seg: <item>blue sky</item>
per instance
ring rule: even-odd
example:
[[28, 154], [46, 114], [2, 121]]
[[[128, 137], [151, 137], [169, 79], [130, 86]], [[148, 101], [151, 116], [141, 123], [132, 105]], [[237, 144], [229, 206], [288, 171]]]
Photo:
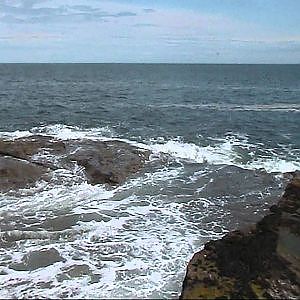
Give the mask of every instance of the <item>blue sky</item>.
[[300, 63], [300, 0], [156, 0], [151, 1], [139, 0], [0, 0], [0, 62], [101, 62], [160, 63]]

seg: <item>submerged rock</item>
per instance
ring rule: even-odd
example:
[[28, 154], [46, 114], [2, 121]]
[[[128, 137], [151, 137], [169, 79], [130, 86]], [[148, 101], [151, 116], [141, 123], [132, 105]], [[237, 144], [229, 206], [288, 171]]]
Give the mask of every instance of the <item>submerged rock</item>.
[[71, 280], [75, 278], [85, 277], [88, 279], [89, 283], [94, 283], [99, 282], [99, 281], [101, 277], [99, 274], [94, 274], [90, 267], [88, 265], [84, 264], [73, 264], [75, 265], [65, 267], [61, 269], [62, 273], [58, 274], [56, 278], [58, 282], [62, 282], [66, 280]]
[[58, 140], [51, 137], [38, 135], [29, 137], [12, 140], [0, 140], [0, 191], [6, 191], [10, 189], [22, 188], [34, 183], [41, 179], [48, 180], [46, 175], [57, 169], [62, 169], [73, 170], [76, 164], [83, 167], [87, 181], [92, 184], [107, 183], [113, 185], [123, 183], [129, 176], [138, 171], [142, 167], [149, 156], [149, 152], [123, 142], [117, 141], [70, 140], [66, 141]]
[[53, 264], [57, 262], [64, 261], [64, 260], [60, 255], [58, 251], [54, 248], [49, 248], [51, 249], [46, 249], [31, 251], [22, 258], [22, 262], [21, 263], [17, 263], [10, 266], [13, 269], [19, 271], [32, 271], [39, 268], [46, 267]]
[[219, 240], [210, 242], [205, 245], [203, 250], [195, 254], [188, 265], [180, 299], [218, 299], [247, 298], [258, 299], [263, 298], [286, 299], [297, 299], [300, 294], [300, 174], [295, 173], [293, 179], [287, 186], [284, 194], [277, 204], [271, 207], [270, 213], [254, 226], [243, 230], [231, 232]]

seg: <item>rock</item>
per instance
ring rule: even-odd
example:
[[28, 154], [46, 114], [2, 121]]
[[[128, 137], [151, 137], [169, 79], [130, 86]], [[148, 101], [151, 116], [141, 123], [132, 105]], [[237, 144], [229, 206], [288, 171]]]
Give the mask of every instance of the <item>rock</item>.
[[[149, 152], [143, 152], [132, 146], [126, 143], [117, 141], [101, 142], [86, 141], [75, 145], [77, 148], [72, 154], [68, 156], [68, 159], [75, 161], [80, 165], [84, 167], [89, 182], [93, 184], [100, 183], [119, 184], [125, 181], [128, 176], [141, 168], [144, 162], [149, 156]], [[74, 144], [70, 146], [74, 148]]]
[[13, 269], [19, 271], [32, 271], [39, 268], [44, 267], [46, 267], [53, 264], [57, 262], [64, 261], [64, 260], [60, 255], [58, 251], [54, 248], [53, 248], [48, 249], [31, 251], [22, 258], [22, 262], [21, 263], [17, 263], [10, 266]]
[[85, 172], [87, 181], [92, 184], [107, 183], [113, 185], [122, 183], [132, 174], [136, 172], [142, 167], [149, 156], [149, 151], [144, 151], [126, 143], [118, 141], [101, 141], [79, 140], [72, 140], [64, 141], [55, 139], [51, 137], [37, 135], [30, 137], [11, 140], [0, 140], [0, 191], [6, 191], [10, 189], [21, 188], [26, 187], [40, 179], [49, 171], [63, 168], [69, 170], [73, 170], [76, 164], [82, 166]]
[[27, 160], [31, 160], [33, 155], [39, 153], [43, 149], [47, 150], [51, 153], [56, 154], [60, 154], [65, 152], [65, 145], [63, 141], [57, 140], [51, 137], [38, 135], [34, 136], [12, 140], [0, 140], [0, 155], [5, 155], [21, 159]]
[[75, 278], [79, 278], [84, 276], [87, 277], [90, 284], [94, 283], [99, 282], [99, 281], [101, 277], [99, 274], [94, 274], [88, 265], [84, 264], [74, 264], [76, 265], [68, 266], [61, 269], [62, 273], [61, 273], [55, 276], [58, 282], [62, 282], [66, 280], [70, 280]]
[[91, 272], [90, 267], [87, 265], [84, 264], [80, 265], [74, 265], [70, 267], [62, 269], [65, 271], [65, 275], [66, 274], [71, 278], [82, 277], [80, 276], [89, 275]]
[[44, 179], [49, 170], [45, 167], [34, 164], [27, 161], [5, 156], [0, 156], [0, 191], [7, 191], [11, 189], [22, 188], [31, 185], [44, 176]]
[[62, 273], [56, 276], [58, 281], [60, 282], [74, 278], [80, 277], [88, 275], [88, 276], [92, 276], [93, 274], [89, 266], [85, 264], [76, 264], [71, 266], [65, 267], [62, 269]]
[[246, 229], [232, 232], [226, 235], [221, 240], [211, 241], [205, 245], [203, 250], [195, 254], [189, 263], [184, 281], [180, 298], [185, 299], [250, 298], [254, 299], [265, 298], [284, 299], [288, 298], [295, 299], [300, 296], [300, 178], [299, 173], [295, 173], [293, 179], [287, 186], [284, 194], [277, 204], [270, 209], [270, 213], [254, 226]]

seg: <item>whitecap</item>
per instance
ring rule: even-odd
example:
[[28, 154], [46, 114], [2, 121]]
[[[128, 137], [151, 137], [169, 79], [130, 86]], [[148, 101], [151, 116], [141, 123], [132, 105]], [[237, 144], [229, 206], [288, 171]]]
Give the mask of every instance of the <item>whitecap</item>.
[[250, 162], [243, 167], [245, 168], [254, 170], [257, 169], [263, 169], [270, 173], [278, 173], [293, 172], [297, 170], [300, 170], [300, 162], [296, 161], [289, 161], [276, 157], [272, 158], [267, 158], [261, 159], [263, 158], [256, 159]]

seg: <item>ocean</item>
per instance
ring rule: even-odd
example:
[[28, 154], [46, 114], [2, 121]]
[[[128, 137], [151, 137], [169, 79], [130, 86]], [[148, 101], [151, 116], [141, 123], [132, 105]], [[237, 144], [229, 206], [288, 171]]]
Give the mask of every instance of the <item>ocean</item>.
[[[70, 175], [51, 182], [38, 182], [31, 188], [0, 193], [0, 298], [178, 298], [188, 261], [208, 240], [220, 238], [229, 231], [252, 224], [261, 218], [282, 193], [286, 183], [284, 173], [300, 170], [300, 65], [241, 65], [151, 64], [0, 64], [0, 139], [14, 139], [38, 134], [52, 136], [58, 139], [119, 140], [151, 151], [150, 159], [142, 170], [117, 187], [88, 184], [84, 177], [80, 182]], [[55, 248], [65, 260], [30, 271], [18, 270], [11, 267], [29, 252]], [[8, 235], [11, 242], [9, 246], [2, 242]]]

